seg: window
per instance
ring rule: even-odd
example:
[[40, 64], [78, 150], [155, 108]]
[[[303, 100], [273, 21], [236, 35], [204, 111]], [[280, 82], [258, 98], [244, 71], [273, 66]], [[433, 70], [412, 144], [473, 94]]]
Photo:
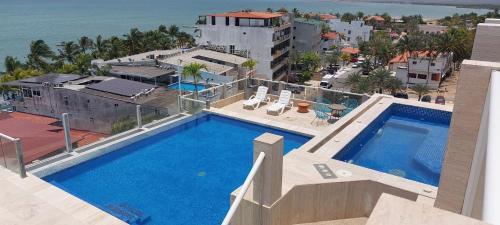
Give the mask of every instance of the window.
[[217, 17], [213, 16], [211, 18], [211, 23], [212, 25], [216, 25], [216, 18]]
[[363, 23], [362, 24], [361, 22], [360, 27], [363, 27]]
[[417, 64], [417, 61], [412, 61], [412, 64], [415, 65]]
[[116, 109], [119, 105], [118, 104], [114, 104], [114, 106]]
[[64, 103], [64, 105], [68, 106], [69, 104], [68, 97], [66, 96], [63, 97]]
[[347, 39], [348, 43], [351, 39], [349, 36]]
[[435, 66], [436, 64], [435, 63], [431, 63], [431, 66]]
[[32, 98], [33, 97], [31, 88], [22, 88], [22, 91], [23, 97], [30, 98]]
[[229, 17], [225, 17], [225, 22], [226, 26], [229, 26], [229, 20], [230, 22]]
[[33, 90], [32, 93], [32, 95], [37, 97], [41, 97], [41, 92], [38, 90]]
[[234, 45], [230, 45], [229, 47], [230, 51], [230, 54], [234, 54], [235, 52], [235, 46]]
[[416, 75], [418, 74], [410, 73], [408, 74], [409, 78], [415, 78], [418, 76]]
[[235, 18], [235, 26], [239, 26], [240, 18]]
[[427, 75], [425, 74], [418, 74], [418, 79], [427, 79]]
[[432, 74], [432, 78], [430, 78], [434, 81], [439, 81], [440, 79], [440, 74], [438, 73], [434, 73], [436, 74]]
[[351, 30], [349, 30], [348, 33], [349, 36], [351, 34]]

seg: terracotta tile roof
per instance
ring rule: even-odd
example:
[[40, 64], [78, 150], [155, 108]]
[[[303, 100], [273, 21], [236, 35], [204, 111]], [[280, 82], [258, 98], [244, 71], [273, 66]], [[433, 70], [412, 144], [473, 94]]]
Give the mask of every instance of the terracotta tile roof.
[[[17, 112], [13, 112], [11, 113], [0, 113], [0, 132], [9, 136], [21, 139], [21, 143], [23, 150], [25, 163], [28, 163], [57, 151], [65, 148], [64, 134], [61, 126], [51, 125], [59, 120], [57, 119], [41, 116]], [[105, 135], [86, 131], [71, 130], [71, 134], [72, 142], [77, 144], [79, 146], [97, 141]]]
[[360, 51], [358, 48], [347, 47], [349, 48], [343, 48], [341, 51], [345, 53], [353, 54], [357, 54], [361, 52]]
[[284, 14], [280, 13], [262, 12], [257, 12], [251, 11], [253, 12], [231, 12], [216, 14], [211, 14], [207, 16], [224, 17], [229, 17], [242, 18], [261, 19], [268, 19], [278, 17], [280, 17]]
[[[410, 54], [409, 52], [405, 52], [404, 54], [400, 54], [396, 56], [388, 62], [391, 63], [407, 63], [409, 58]], [[424, 57], [428, 56], [430, 52], [428, 51], [419, 51], [412, 54], [412, 57]], [[435, 51], [434, 54], [436, 54]]]
[[366, 18], [365, 17], [365, 21], [376, 20], [374, 21], [378, 21], [382, 22], [380, 21], [385, 21], [385, 19], [383, 17], [379, 16], [370, 16]]
[[334, 40], [337, 38], [337, 33], [335, 32], [327, 32], [329, 33], [322, 34], [322, 37], [323, 39]]
[[325, 21], [329, 20], [336, 19], [338, 18], [334, 15], [328, 14], [321, 14], [319, 15], [320, 19], [321, 20]]

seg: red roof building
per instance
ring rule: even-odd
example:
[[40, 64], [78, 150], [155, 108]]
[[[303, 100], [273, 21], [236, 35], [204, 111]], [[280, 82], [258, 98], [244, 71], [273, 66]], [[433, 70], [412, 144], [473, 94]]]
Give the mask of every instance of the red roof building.
[[338, 18], [334, 15], [328, 14], [320, 14], [319, 16], [320, 20], [325, 21], [334, 20], [332, 19], [336, 19]]
[[325, 39], [329, 40], [333, 40], [337, 39], [337, 33], [335, 32], [328, 32], [323, 34], [322, 33], [322, 38]]
[[350, 54], [352, 55], [361, 53], [359, 52], [361, 51], [357, 48], [347, 47], [348, 48], [343, 48], [341, 51], [341, 52]]
[[379, 22], [383, 22], [386, 20], [381, 16], [370, 16], [368, 17], [367, 18], [366, 16], [365, 21], [369, 21], [373, 20]]

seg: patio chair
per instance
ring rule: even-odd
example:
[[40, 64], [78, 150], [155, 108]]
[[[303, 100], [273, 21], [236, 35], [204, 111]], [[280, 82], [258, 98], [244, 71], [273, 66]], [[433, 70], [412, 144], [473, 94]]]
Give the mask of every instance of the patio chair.
[[293, 107], [293, 102], [289, 101], [291, 100], [291, 95], [292, 95], [291, 91], [287, 90], [282, 90], [280, 94], [279, 99], [275, 101], [274, 102], [267, 110], [267, 113], [277, 113], [278, 115], [283, 113], [286, 107]]
[[251, 96], [250, 98], [243, 103], [243, 107], [252, 107], [252, 109], [258, 108], [262, 102], [269, 102], [270, 100], [267, 96], [268, 88], [264, 86], [259, 86], [256, 94]]
[[354, 109], [354, 108], [358, 107], [358, 101], [356, 99], [348, 98], [344, 100], [343, 100], [341, 104], [347, 107], [348, 108]]
[[328, 121], [330, 118], [330, 109], [324, 104], [318, 103], [314, 103], [313, 108], [315, 113], [315, 117], [311, 124], [315, 122], [316, 121]]

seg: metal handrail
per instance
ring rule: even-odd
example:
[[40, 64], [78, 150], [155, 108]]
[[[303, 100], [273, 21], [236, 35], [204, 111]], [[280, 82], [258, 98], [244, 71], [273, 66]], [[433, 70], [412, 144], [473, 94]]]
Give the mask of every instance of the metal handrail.
[[11, 137], [4, 134], [0, 133], [0, 138], [3, 138], [11, 141], [15, 141], [17, 139], [12, 137]]
[[229, 225], [244, 196], [248, 190], [250, 185], [254, 178], [254, 177], [258, 170], [260, 168], [265, 157], [265, 153], [261, 151], [258, 157], [255, 161], [252, 168], [240, 189], [240, 190], [233, 203], [227, 213], [221, 225]]
[[[0, 133], [0, 141], [3, 137], [3, 139], [6, 139], [14, 143], [15, 150], [16, 152], [16, 156], [18, 163], [19, 168], [17, 169], [20, 171], [17, 171], [22, 179], [26, 177], [26, 172], [24, 160], [23, 152], [21, 144], [21, 140], [18, 138], [14, 138], [4, 134]], [[3, 151], [4, 159], [5, 160], [5, 154]], [[6, 167], [7, 165], [7, 163], [5, 162]]]
[[498, 116], [500, 113], [500, 105], [498, 102], [500, 98], [500, 71], [494, 71], [491, 76], [489, 110], [487, 143], [485, 163], [485, 173], [483, 205], [483, 220], [492, 224], [500, 224], [500, 217], [498, 213], [500, 209], [499, 205], [500, 199], [500, 181], [498, 178], [498, 173], [500, 162], [500, 152], [498, 151], [500, 147], [500, 139], [498, 139], [498, 135], [500, 132], [500, 119]]

